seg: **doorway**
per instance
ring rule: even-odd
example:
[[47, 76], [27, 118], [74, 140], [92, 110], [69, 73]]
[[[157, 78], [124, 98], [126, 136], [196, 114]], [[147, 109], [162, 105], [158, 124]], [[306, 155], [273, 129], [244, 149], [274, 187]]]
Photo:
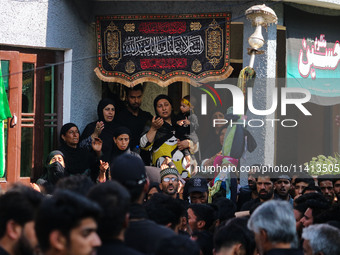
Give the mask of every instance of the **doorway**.
[[0, 184], [3, 189], [7, 189], [7, 187], [10, 183], [19, 182], [26, 184], [33, 182], [41, 176], [43, 172], [44, 160], [49, 152], [58, 147], [57, 131], [61, 123], [61, 113], [62, 101], [62, 93], [60, 94], [63, 68], [53, 65], [48, 65], [47, 63], [55, 63], [56, 59], [45, 57], [49, 54], [42, 54], [42, 50], [32, 50], [24, 49], [22, 50], [0, 50], [0, 56], [3, 79], [11, 113], [14, 118], [5, 120], [5, 159], [6, 163], [3, 176], [0, 176]]

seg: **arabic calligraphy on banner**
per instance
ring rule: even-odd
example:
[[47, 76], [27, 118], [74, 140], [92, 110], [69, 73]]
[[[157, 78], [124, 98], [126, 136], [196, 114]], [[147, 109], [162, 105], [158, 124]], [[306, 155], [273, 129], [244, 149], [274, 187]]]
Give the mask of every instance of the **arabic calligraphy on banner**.
[[311, 102], [322, 105], [332, 105], [340, 103], [340, 69], [339, 65], [340, 59], [340, 43], [339, 45], [340, 36], [338, 26], [340, 20], [340, 16], [330, 16], [318, 15], [302, 11], [285, 5], [285, 21], [287, 29], [287, 87], [295, 87], [308, 89], [312, 96]]
[[168, 15], [126, 15], [104, 16], [97, 17], [96, 25], [98, 65], [95, 71], [98, 77], [104, 81], [121, 83], [127, 86], [133, 86], [139, 83], [147, 81], [154, 82], [161, 86], [166, 86], [177, 81], [184, 81], [196, 86], [203, 82], [213, 81], [225, 79], [230, 75], [233, 69], [229, 64], [230, 26], [230, 13], [214, 13], [212, 14]]
[[305, 78], [311, 77], [314, 81], [316, 78], [316, 73], [315, 69], [326, 70], [334, 70], [337, 68], [340, 61], [340, 48], [339, 41], [336, 41], [333, 47], [327, 49], [327, 42], [325, 39], [325, 35], [321, 34], [319, 39], [315, 38], [314, 42], [310, 47], [307, 43], [307, 39], [303, 38], [302, 43], [302, 49], [300, 50], [298, 62], [298, 69], [301, 76]]
[[146, 37], [142, 36], [132, 37], [128, 37], [123, 43], [123, 56], [162, 56], [187, 56], [200, 55], [204, 50], [204, 43], [201, 36], [200, 35], [196, 36], [164, 36]]

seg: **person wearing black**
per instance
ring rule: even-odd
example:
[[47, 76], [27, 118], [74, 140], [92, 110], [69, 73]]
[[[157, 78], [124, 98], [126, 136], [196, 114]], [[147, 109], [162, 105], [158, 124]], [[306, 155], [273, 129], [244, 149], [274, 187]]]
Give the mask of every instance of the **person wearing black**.
[[116, 180], [129, 190], [131, 198], [131, 203], [129, 212], [130, 214], [130, 222], [125, 234], [125, 243], [132, 248], [146, 254], [154, 254], [156, 247], [163, 238], [175, 236], [175, 232], [163, 226], [158, 225], [153, 221], [149, 220], [146, 212], [142, 204], [145, 196], [148, 190], [149, 182], [147, 178], [144, 164], [140, 158], [127, 154], [123, 154], [116, 159], [111, 170], [111, 176], [113, 180]]
[[4, 194], [0, 196], [0, 255], [26, 255], [35, 254], [34, 251], [38, 246], [34, 230], [34, 218], [37, 210], [43, 198], [43, 195], [29, 187], [21, 185], [15, 185]]
[[89, 176], [95, 182], [99, 172], [99, 167], [100, 163], [98, 159], [101, 152], [101, 148], [102, 144], [101, 140], [97, 138], [92, 142], [92, 149], [95, 151], [96, 155], [95, 155], [87, 150], [78, 146], [79, 140], [79, 130], [77, 126], [73, 123], [67, 123], [61, 128], [60, 135], [60, 139], [61, 145], [59, 149], [63, 154], [65, 163], [65, 169], [66, 175], [71, 175], [82, 174]]
[[165, 194], [159, 193], [153, 195], [150, 200], [145, 203], [145, 208], [149, 218], [159, 224], [167, 227], [178, 233], [181, 226], [181, 220], [183, 212], [187, 209], [182, 202], [178, 199], [177, 199]]
[[205, 204], [190, 204], [187, 210], [188, 214], [188, 223], [192, 232], [192, 239], [196, 241], [199, 245], [203, 255], [212, 255], [213, 241], [214, 224], [216, 219], [215, 211], [211, 205]]
[[40, 250], [38, 254], [49, 255], [63, 255], [67, 254], [78, 255], [87, 255], [96, 254], [96, 249], [101, 246], [102, 243], [97, 233], [97, 222], [101, 212], [100, 207], [95, 203], [83, 196], [68, 190], [57, 190], [52, 196], [48, 197], [42, 201], [35, 218], [35, 231], [39, 244]]
[[260, 165], [256, 164], [255, 164], [253, 165], [252, 165], [249, 172], [248, 173], [248, 185], [241, 187], [240, 190], [237, 201], [237, 210], [240, 210], [245, 203], [251, 200], [258, 198], [258, 196], [256, 184], [256, 180], [255, 175], [257, 170], [258, 172]]
[[[190, 176], [190, 172], [186, 169], [183, 161], [184, 157], [183, 152], [182, 154], [183, 149], [189, 148], [189, 144], [188, 140], [182, 141], [178, 140], [175, 136], [176, 128], [176, 123], [175, 118], [173, 112], [173, 107], [171, 98], [166, 95], [162, 94], [157, 96], [154, 100], [154, 108], [157, 115], [152, 119], [151, 126], [145, 128], [149, 130], [143, 134], [140, 140], [140, 145], [143, 149], [151, 152], [153, 166], [160, 167], [167, 158], [172, 160], [181, 176], [183, 178]], [[184, 146], [180, 145], [184, 142], [186, 145]]]
[[144, 161], [150, 161], [149, 157], [150, 157], [149, 153], [139, 150], [139, 140], [142, 133], [146, 124], [152, 120], [152, 116], [149, 112], [145, 111], [140, 108], [142, 101], [143, 92], [143, 88], [140, 83], [132, 88], [126, 88], [126, 108], [120, 112], [117, 116], [117, 122], [121, 125], [126, 127], [130, 129], [131, 133], [130, 142], [130, 146], [131, 150], [141, 154]]
[[238, 217], [228, 221], [217, 230], [214, 235], [214, 243], [215, 255], [236, 254], [254, 254], [256, 248], [254, 235], [247, 227], [248, 218], [244, 217]]
[[87, 176], [83, 175], [71, 175], [73, 176], [68, 176], [59, 180], [55, 186], [55, 190], [68, 190], [81, 195], [86, 196], [91, 188], [96, 184], [91, 179], [91, 178]]
[[303, 190], [309, 186], [314, 185], [315, 185], [315, 181], [314, 180], [311, 176], [306, 173], [302, 172], [301, 174], [300, 172], [297, 178], [296, 177], [293, 185], [294, 187], [294, 198], [298, 198], [297, 197], [302, 195]]
[[228, 199], [224, 197], [218, 197], [213, 203], [213, 205], [217, 207], [217, 215], [216, 226], [224, 225], [228, 220], [234, 218], [235, 216], [236, 209], [236, 205], [233, 201]]
[[318, 181], [318, 185], [320, 188], [322, 192], [322, 193], [329, 202], [332, 203], [334, 202], [335, 192], [334, 194], [333, 179], [333, 175], [327, 174], [323, 175], [319, 175], [317, 179]]
[[256, 177], [256, 185], [258, 196], [256, 199], [253, 199], [243, 204], [242, 208], [241, 206], [241, 211], [248, 211], [248, 210], [252, 211], [258, 204], [274, 199], [274, 185], [273, 181], [269, 175], [267, 174], [262, 174], [258, 173]]
[[95, 138], [99, 138], [103, 141], [101, 159], [105, 162], [109, 162], [113, 146], [113, 133], [115, 129], [119, 126], [115, 118], [115, 103], [112, 99], [104, 98], [99, 103], [97, 108], [98, 120], [90, 123], [86, 126], [80, 138], [80, 147], [85, 148], [89, 151], [91, 151], [92, 147], [91, 145]]
[[131, 146], [130, 148], [131, 140], [131, 132], [128, 128], [121, 126], [115, 129], [113, 133], [113, 140], [114, 142], [111, 157], [109, 163], [113, 163], [116, 158], [121, 155], [126, 153], [138, 157], [140, 157], [140, 155], [133, 151], [131, 151]]
[[208, 201], [208, 194], [209, 192], [207, 179], [203, 178], [190, 178], [186, 183], [185, 185], [183, 194], [184, 198], [187, 198], [187, 195], [190, 199], [190, 203], [193, 204], [206, 204]]
[[65, 177], [65, 169], [64, 156], [62, 152], [57, 150], [53, 150], [55, 151], [50, 152], [46, 160], [43, 176], [37, 180], [37, 183], [40, 187], [42, 192], [47, 194], [51, 194], [53, 193], [55, 184], [62, 178]]
[[98, 221], [98, 233], [102, 241], [102, 246], [98, 248], [97, 255], [103, 255], [119, 254], [130, 255], [141, 255], [141, 253], [130, 248], [124, 244], [124, 234], [128, 225], [128, 213], [130, 202], [130, 194], [122, 185], [115, 181], [109, 181], [111, 182], [102, 183], [97, 185], [91, 189], [88, 195], [88, 198], [102, 207], [102, 213]]
[[197, 255], [201, 254], [199, 246], [187, 236], [179, 235], [172, 237], [163, 239], [158, 246], [156, 250], [155, 255], [175, 255], [173, 254], [180, 255]]

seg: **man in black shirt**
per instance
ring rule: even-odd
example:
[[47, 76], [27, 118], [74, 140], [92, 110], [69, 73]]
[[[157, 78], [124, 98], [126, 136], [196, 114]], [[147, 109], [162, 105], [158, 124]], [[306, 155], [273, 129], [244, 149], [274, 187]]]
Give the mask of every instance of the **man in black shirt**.
[[102, 244], [97, 232], [97, 221], [101, 212], [100, 207], [95, 203], [83, 196], [68, 190], [58, 190], [53, 193], [54, 195], [43, 200], [38, 210], [35, 223], [35, 230], [39, 242], [40, 254], [47, 255], [65, 255], [69, 254], [76, 255], [87, 255], [96, 254], [96, 248]]
[[135, 152], [139, 153], [139, 146], [138, 148], [140, 136], [143, 131], [145, 126], [148, 121], [151, 121], [153, 116], [148, 112], [144, 111], [140, 108], [142, 101], [143, 92], [143, 88], [140, 83], [132, 88], [126, 88], [126, 102], [127, 104], [125, 109], [117, 115], [117, 120], [119, 124], [126, 127], [130, 129], [132, 135], [130, 138], [130, 149]]
[[19, 185], [10, 189], [4, 194], [0, 196], [0, 255], [24, 255], [34, 254], [34, 250], [38, 245], [34, 229], [34, 217], [37, 209], [42, 200], [43, 196], [42, 194], [28, 187]]
[[261, 203], [274, 199], [274, 185], [273, 181], [269, 175], [267, 174], [258, 174], [256, 178], [256, 186], [258, 194], [258, 198], [254, 199], [251, 200], [243, 204], [242, 208], [241, 206], [241, 211], [247, 211], [252, 209], [257, 204]]
[[258, 194], [257, 191], [255, 174], [259, 171], [260, 165], [256, 164], [252, 165], [249, 172], [248, 173], [248, 185], [241, 187], [237, 202], [237, 210], [240, 210], [245, 203], [251, 200], [258, 198]]
[[103, 210], [98, 222], [98, 233], [102, 241], [102, 246], [98, 248], [97, 254], [100, 255], [120, 254], [129, 255], [142, 255], [141, 253], [132, 249], [124, 244], [124, 234], [128, 225], [129, 220], [128, 217], [129, 216], [128, 212], [130, 203], [130, 196], [129, 191], [125, 189], [122, 185], [115, 181], [109, 181], [111, 182], [100, 183], [89, 191], [88, 198], [100, 205]]
[[130, 247], [140, 252], [147, 254], [153, 254], [156, 250], [156, 248], [160, 241], [164, 238], [175, 236], [175, 232], [148, 219], [148, 216], [142, 204], [146, 193], [147, 193], [149, 185], [149, 181], [146, 175], [146, 172], [144, 164], [140, 158], [128, 154], [124, 154], [116, 158], [111, 169], [111, 176], [113, 180], [116, 180], [129, 190], [131, 198], [131, 203], [129, 212], [130, 214], [130, 220], [129, 225], [125, 233], [125, 243]]

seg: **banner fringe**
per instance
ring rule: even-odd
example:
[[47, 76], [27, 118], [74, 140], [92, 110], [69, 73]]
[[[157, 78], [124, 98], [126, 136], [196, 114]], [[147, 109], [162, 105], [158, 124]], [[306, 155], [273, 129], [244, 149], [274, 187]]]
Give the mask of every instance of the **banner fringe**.
[[227, 68], [226, 72], [221, 75], [217, 76], [210, 76], [198, 81], [190, 78], [186, 76], [178, 76], [171, 78], [166, 81], [162, 81], [159, 79], [152, 77], [143, 77], [133, 81], [134, 82], [130, 82], [125, 79], [123, 79], [119, 77], [108, 77], [102, 74], [97, 66], [96, 69], [95, 67], [94, 71], [99, 79], [105, 82], [113, 82], [120, 83], [128, 87], [133, 87], [138, 84], [145, 82], [151, 82], [155, 83], [161, 87], [166, 87], [171, 84], [175, 82], [186, 82], [195, 87], [198, 87], [206, 83], [214, 81], [218, 81], [226, 79], [230, 76], [234, 69], [230, 64]]

